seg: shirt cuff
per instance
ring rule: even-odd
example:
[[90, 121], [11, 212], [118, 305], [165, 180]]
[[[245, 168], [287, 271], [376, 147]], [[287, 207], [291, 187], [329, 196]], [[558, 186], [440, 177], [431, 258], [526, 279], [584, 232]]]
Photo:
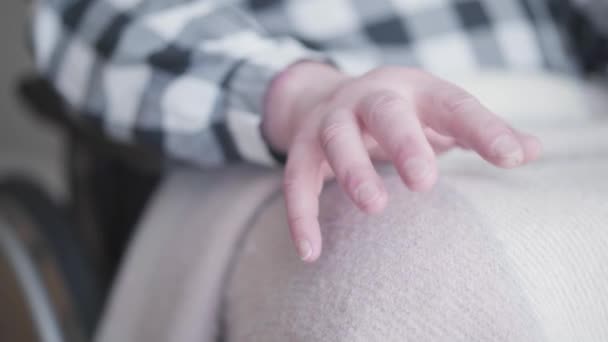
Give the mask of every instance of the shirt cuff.
[[266, 93], [275, 78], [290, 66], [301, 61], [315, 61], [333, 64], [327, 56], [312, 50], [306, 49], [295, 41], [290, 39], [275, 41], [269, 50], [264, 49], [242, 61], [233, 74], [228, 85], [228, 104], [227, 113], [229, 130], [239, 152], [244, 159], [258, 164], [269, 165], [279, 165], [285, 162], [286, 157], [272, 150], [261, 132], [261, 124], [264, 112]]

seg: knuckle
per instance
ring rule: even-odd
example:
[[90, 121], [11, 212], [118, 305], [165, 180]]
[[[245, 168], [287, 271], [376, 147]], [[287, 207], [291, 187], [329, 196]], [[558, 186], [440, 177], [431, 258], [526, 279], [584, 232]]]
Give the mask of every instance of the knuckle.
[[508, 132], [509, 129], [502, 119], [486, 110], [482, 103], [475, 97], [463, 91], [457, 91], [450, 97], [446, 97], [443, 104], [449, 114], [448, 119], [448, 123], [459, 136], [467, 140], [477, 140], [482, 139], [490, 132]]
[[341, 182], [346, 190], [347, 188], [353, 194], [362, 184], [374, 179], [373, 173], [374, 174], [373, 170], [371, 170], [366, 166], [362, 165], [345, 169], [341, 177]]
[[445, 108], [451, 113], [456, 116], [461, 115], [466, 115], [480, 106], [480, 102], [474, 97], [468, 94], [464, 92], [458, 92], [454, 95], [446, 97], [444, 104]]
[[283, 191], [287, 194], [291, 193], [297, 186], [298, 180], [299, 182], [298, 170], [292, 167], [286, 167], [282, 183]]
[[405, 101], [397, 94], [393, 92], [389, 91], [380, 91], [370, 96], [368, 105], [371, 111], [388, 111], [397, 109], [401, 109], [405, 105]]
[[293, 229], [298, 229], [302, 227], [306, 219], [305, 216], [295, 213], [297, 214], [289, 214], [287, 218], [289, 226], [295, 228]]
[[412, 136], [406, 136], [400, 141], [398, 145], [394, 147], [394, 162], [398, 165], [402, 164], [410, 157], [414, 154], [414, 150], [420, 145]]
[[348, 135], [349, 126], [350, 124], [344, 121], [329, 121], [325, 123], [320, 131], [319, 139], [322, 147], [325, 148], [337, 140], [343, 137]]
[[477, 112], [481, 105], [477, 99], [463, 90], [452, 90], [448, 93], [443, 95], [435, 99], [439, 101], [440, 106], [447, 114], [447, 120], [448, 126], [455, 130], [463, 133], [470, 134], [471, 117]]
[[400, 111], [403, 111], [407, 104], [398, 94], [390, 91], [382, 91], [370, 95], [364, 102], [363, 114], [365, 117], [366, 121], [373, 123], [378, 120], [378, 118], [388, 113], [392, 113]]
[[502, 131], [504, 130], [508, 132], [507, 127], [501, 119], [496, 116], [491, 115], [493, 116], [489, 116], [481, 118], [476, 126], [479, 130], [490, 131]]

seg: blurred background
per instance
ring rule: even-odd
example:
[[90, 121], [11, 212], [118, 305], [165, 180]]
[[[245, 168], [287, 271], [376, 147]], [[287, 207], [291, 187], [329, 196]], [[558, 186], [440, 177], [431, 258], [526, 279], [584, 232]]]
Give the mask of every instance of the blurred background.
[[[0, 178], [3, 183], [8, 178], [16, 177], [36, 179], [49, 195], [57, 200], [63, 200], [66, 195], [66, 190], [61, 163], [64, 142], [62, 136], [56, 127], [35, 117], [15, 95], [17, 80], [32, 68], [31, 61], [24, 42], [24, 31], [26, 16], [26, 2], [18, 1], [1, 1], [0, 6], [0, 41], [2, 45], [2, 51], [0, 67]], [[20, 284], [6, 255], [0, 255], [0, 318], [0, 341], [36, 341], [38, 336], [33, 333], [31, 320], [25, 317], [30, 316], [28, 305], [21, 294]], [[8, 204], [1, 205], [6, 208]]]
[[[16, 183], [31, 179], [36, 179], [36, 187], [56, 201], [64, 202], [67, 193], [63, 175], [65, 170], [62, 165], [65, 140], [58, 128], [46, 121], [39, 119], [16, 95], [18, 80], [32, 70], [31, 60], [25, 44], [25, 32], [27, 5], [22, 1], [1, 1], [0, 6], [0, 40], [2, 47], [0, 70], [0, 179], [2, 191], [0, 195], [0, 205], [3, 216], [9, 216], [8, 211], [14, 212], [14, 197], [8, 192], [24, 192], [15, 190]], [[34, 332], [29, 303], [24, 298], [20, 281], [15, 273], [14, 265], [18, 258], [10, 258], [4, 250], [0, 255], [0, 321], [0, 341], [36, 341], [40, 338]], [[8, 224], [4, 217], [0, 221], [0, 225]], [[7, 244], [7, 238], [3, 235], [3, 245]], [[20, 278], [27, 278], [26, 271]], [[10, 215], [17, 221], [15, 215]]]
[[24, 28], [26, 24], [26, 1], [1, 1], [0, 6], [0, 40], [2, 48], [0, 71], [0, 172], [4, 175], [8, 173], [29, 174], [41, 182], [54, 198], [62, 198], [66, 193], [63, 181], [61, 161], [64, 142], [56, 127], [32, 115], [15, 94], [16, 90], [16, 82], [28, 72], [32, 70], [31, 59], [26, 49]]
[[94, 134], [83, 134], [81, 129], [66, 124], [67, 112], [47, 83], [33, 74], [33, 66], [26, 39], [28, 11], [27, 1], [0, 1], [0, 41], [2, 45], [0, 59], [0, 341], [20, 342], [39, 341], [88, 341], [98, 319], [124, 247], [127, 242], [134, 224], [159, 180], [159, 167], [156, 159], [146, 159], [145, 154], [130, 147], [117, 146], [102, 139], [96, 140]]

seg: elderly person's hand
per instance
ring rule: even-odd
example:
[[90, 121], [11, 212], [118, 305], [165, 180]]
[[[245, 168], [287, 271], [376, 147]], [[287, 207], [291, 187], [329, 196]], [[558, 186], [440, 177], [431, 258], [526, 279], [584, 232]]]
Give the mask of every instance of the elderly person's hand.
[[326, 178], [335, 176], [342, 187], [361, 210], [371, 213], [381, 212], [387, 203], [387, 193], [379, 176], [373, 167], [372, 160], [391, 160], [405, 184], [413, 191], [428, 191], [437, 180], [436, 154], [456, 146], [473, 150], [487, 161], [499, 167], [510, 168], [520, 166], [537, 158], [541, 148], [539, 141], [533, 137], [516, 131], [461, 88], [419, 70], [396, 67], [378, 68], [360, 77], [348, 77], [328, 65], [311, 62], [303, 62], [293, 66], [280, 75], [269, 91], [263, 130], [270, 144], [278, 151], [287, 152], [288, 158], [284, 178], [284, 191], [291, 234], [301, 258], [306, 261], [315, 261], [321, 253], [321, 237], [318, 219], [318, 197]]

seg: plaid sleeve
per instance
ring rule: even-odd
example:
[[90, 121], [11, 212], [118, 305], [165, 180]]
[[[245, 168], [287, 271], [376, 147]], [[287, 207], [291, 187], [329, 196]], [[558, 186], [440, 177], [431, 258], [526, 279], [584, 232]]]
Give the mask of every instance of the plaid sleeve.
[[595, 54], [595, 58], [596, 62], [591, 61], [590, 64], [595, 65], [597, 69], [602, 71], [608, 75], [608, 2], [605, 0], [579, 0], [579, 5], [581, 8], [582, 14], [587, 18], [591, 25], [591, 34], [596, 36], [594, 39], [593, 46], [591, 46], [588, 53]]
[[601, 72], [608, 73], [608, 19], [608, 2], [605, 0], [549, 0], [550, 9], [555, 19], [564, 33], [574, 56], [584, 72], [591, 73]]
[[98, 123], [108, 135], [119, 140], [141, 143], [158, 149], [170, 157], [205, 166], [215, 166], [242, 159], [265, 164], [273, 164], [274, 160], [260, 132], [264, 93], [272, 79], [288, 65], [304, 59], [324, 59], [290, 38], [269, 37], [251, 17], [240, 7], [212, 1], [154, 0], [39, 0], [34, 8], [33, 43], [37, 67], [52, 83], [81, 117]]

